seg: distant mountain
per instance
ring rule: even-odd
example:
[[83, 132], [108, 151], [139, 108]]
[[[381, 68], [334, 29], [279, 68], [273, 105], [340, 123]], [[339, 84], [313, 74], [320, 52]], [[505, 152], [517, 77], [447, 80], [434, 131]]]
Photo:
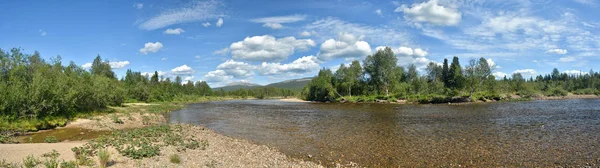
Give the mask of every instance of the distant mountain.
[[274, 83], [265, 86], [268, 87], [272, 87], [285, 89], [289, 89], [295, 91], [301, 91], [312, 79], [312, 77], [308, 77], [308, 78], [295, 79], [283, 81], [282, 82]]
[[226, 91], [230, 91], [237, 90], [242, 88], [245, 89], [249, 89], [263, 87], [271, 87], [283, 89], [287, 89], [295, 91], [300, 91], [307, 85], [310, 80], [312, 80], [312, 77], [308, 77], [310, 78], [305, 78], [288, 80], [280, 82], [274, 83], [269, 84], [264, 86], [257, 84], [242, 82], [234, 82], [222, 87], [213, 88], [213, 90], [217, 90], [222, 89]]
[[257, 84], [250, 83], [244, 82], [232, 82], [234, 83], [230, 83], [225, 86], [221, 87], [214, 88], [213, 90], [217, 90], [222, 89], [226, 91], [230, 91], [237, 90], [242, 88], [244, 89], [248, 89], [252, 88], [261, 87], [261, 85]]

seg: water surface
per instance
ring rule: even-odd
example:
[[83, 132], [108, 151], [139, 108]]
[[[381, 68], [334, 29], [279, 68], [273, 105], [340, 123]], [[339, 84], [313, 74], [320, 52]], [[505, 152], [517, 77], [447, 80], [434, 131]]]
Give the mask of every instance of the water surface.
[[170, 121], [202, 125], [228, 136], [247, 139], [256, 143], [274, 147], [286, 154], [295, 157], [327, 164], [355, 162], [362, 166], [376, 167], [411, 166], [475, 166], [479, 167], [502, 166], [559, 166], [596, 165], [600, 164], [600, 99], [572, 99], [566, 100], [448, 105], [417, 105], [306, 103], [282, 102], [275, 100], [242, 100], [194, 104], [185, 109], [171, 113]]

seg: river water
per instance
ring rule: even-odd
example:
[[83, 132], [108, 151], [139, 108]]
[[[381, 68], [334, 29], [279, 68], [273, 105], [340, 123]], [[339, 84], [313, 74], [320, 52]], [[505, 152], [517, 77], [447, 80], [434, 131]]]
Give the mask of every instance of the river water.
[[275, 148], [292, 157], [314, 161], [326, 165], [356, 163], [361, 166], [375, 167], [472, 166], [482, 167], [515, 166], [535, 167], [600, 165], [600, 99], [572, 99], [522, 102], [508, 102], [450, 105], [407, 105], [385, 104], [352, 104], [285, 102], [275, 100], [241, 100], [193, 104], [187, 108], [171, 113], [170, 122], [202, 125], [228, 136], [245, 139]]

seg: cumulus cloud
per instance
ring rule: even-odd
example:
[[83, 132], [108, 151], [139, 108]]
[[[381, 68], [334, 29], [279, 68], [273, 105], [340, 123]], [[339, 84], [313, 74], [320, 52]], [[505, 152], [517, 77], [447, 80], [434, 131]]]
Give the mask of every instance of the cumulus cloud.
[[139, 52], [145, 55], [149, 52], [155, 53], [160, 50], [163, 46], [162, 43], [158, 42], [152, 43], [153, 42], [149, 42], [144, 45], [144, 48], [139, 49]]
[[234, 61], [232, 60], [227, 60], [227, 61], [217, 66], [218, 71], [219, 70], [223, 70], [226, 74], [234, 77], [235, 78], [245, 78], [249, 77], [253, 75], [253, 66], [247, 63]]
[[184, 32], [186, 32], [181, 28], [177, 28], [173, 29], [168, 29], [164, 31], [165, 34], [178, 35]]
[[278, 29], [283, 28], [283, 23], [292, 23], [305, 20], [306, 19], [306, 15], [289, 15], [287, 16], [280, 16], [268, 17], [252, 19], [251, 21], [257, 23], [263, 23], [263, 27], [268, 27], [272, 29]]
[[538, 73], [535, 70], [531, 69], [521, 69], [513, 71], [513, 74], [518, 73], [519, 73], [523, 76], [525, 77], [529, 77], [534, 75]]
[[[150, 76], [154, 75], [155, 72], [142, 72], [141, 74], [142, 76], [146, 76], [150, 77]], [[167, 75], [167, 73], [162, 71], [157, 71], [159, 77], [166, 75]]]
[[192, 3], [194, 4], [185, 5], [185, 7], [171, 9], [164, 11], [157, 15], [149, 19], [142, 22], [139, 26], [140, 29], [149, 30], [153, 30], [177, 24], [184, 23], [196, 22], [214, 18], [219, 18], [225, 15], [219, 13], [223, 10], [218, 9], [221, 5], [221, 1], [211, 0], [206, 1], [197, 1]]
[[398, 45], [412, 42], [409, 38], [413, 35], [405, 32], [400, 32], [397, 27], [388, 26], [384, 25], [380, 25], [374, 26], [370, 25], [353, 23], [345, 21], [332, 17], [329, 17], [324, 19], [318, 20], [307, 25], [302, 29], [310, 32], [314, 31], [313, 35], [318, 33], [318, 35], [323, 38], [318, 40], [326, 41], [328, 38], [337, 36], [337, 35], [342, 32], [355, 35], [364, 37], [363, 41], [367, 41], [370, 43], [379, 44], [394, 45]]
[[207, 27], [211, 26], [211, 23], [207, 22], [201, 24], [205, 27]]
[[[424, 57], [428, 55], [428, 52], [420, 48], [416, 48], [414, 49], [407, 47], [401, 46], [398, 48], [392, 48], [392, 50], [394, 53], [394, 54], [402, 56], [413, 56]], [[385, 46], [380, 46], [375, 48], [377, 49], [375, 50], [381, 50], [385, 48]]]
[[230, 51], [229, 48], [222, 48], [224, 49], [217, 50], [213, 52], [213, 55], [227, 55], [229, 52]]
[[221, 27], [222, 26], [224, 22], [222, 18], [219, 18], [217, 22], [214, 24], [218, 27]]
[[119, 69], [123, 68], [131, 63], [128, 61], [117, 61], [115, 62], [109, 62], [109, 66], [110, 65], [112, 69]]
[[563, 62], [564, 63], [576, 61], [576, 58], [572, 56], [568, 56], [566, 57], [561, 57], [559, 60], [559, 62]]
[[269, 62], [280, 61], [285, 59], [296, 51], [305, 51], [312, 47], [316, 46], [315, 42], [310, 39], [297, 39], [294, 37], [286, 37], [278, 39], [272, 36], [268, 35], [259, 36], [247, 37], [242, 41], [237, 42], [230, 44], [230, 51], [234, 59], [239, 59], [249, 61], [264, 61]]
[[205, 82], [206, 81], [212, 83], [216, 83], [229, 81], [234, 77], [228, 76], [226, 72], [222, 70], [214, 70], [216, 71], [211, 71], [206, 74], [203, 78]]
[[494, 75], [496, 79], [501, 79], [505, 77], [509, 77], [508, 74], [507, 74], [503, 72], [496, 72], [492, 73], [493, 77]]
[[562, 55], [566, 54], [569, 52], [565, 49], [549, 49], [551, 50], [547, 50], [545, 53], [553, 54], [557, 54]]
[[256, 67], [256, 68], [261, 75], [285, 75], [290, 74], [288, 75], [302, 74], [315, 71], [320, 69], [319, 61], [318, 61], [317, 57], [313, 56], [304, 56], [288, 64], [272, 63], [268, 63], [264, 62], [260, 65]]
[[[434, 61], [427, 59], [428, 52], [420, 48], [413, 48], [401, 46], [397, 48], [392, 48], [392, 50], [396, 56], [398, 60], [397, 64], [401, 66], [407, 66], [411, 64], [414, 64], [417, 68], [421, 69], [431, 62], [435, 62]], [[377, 48], [376, 46], [376, 51], [385, 49], [386, 46], [378, 46]]]
[[320, 50], [317, 56], [320, 60], [325, 60], [323, 61], [339, 58], [352, 59], [356, 59], [364, 57], [371, 53], [371, 48], [369, 44], [361, 39], [351, 34], [347, 33], [339, 33], [337, 39], [329, 39], [325, 41], [325, 42], [321, 44]]
[[430, 23], [436, 25], [451, 26], [456, 25], [460, 22], [462, 18], [462, 14], [458, 10], [438, 5], [438, 0], [431, 0], [429, 1], [416, 4], [412, 4], [409, 8], [407, 5], [403, 5], [395, 9], [395, 12], [404, 12], [404, 17], [407, 21], [414, 22], [425, 22]]
[[304, 31], [299, 34], [304, 37], [308, 37], [316, 35], [317, 34], [314, 30], [312, 31]]
[[92, 63], [86, 63], [81, 66], [81, 67], [85, 69], [88, 69], [92, 67]]
[[184, 65], [177, 67], [171, 70], [171, 74], [178, 75], [190, 75], [194, 73], [195, 71], [190, 67], [184, 64]]
[[136, 3], [132, 6], [137, 9], [142, 9], [144, 6], [144, 4], [140, 3]]
[[589, 73], [587, 72], [585, 72], [577, 70], [567, 70], [562, 72], [570, 75], [585, 75]]

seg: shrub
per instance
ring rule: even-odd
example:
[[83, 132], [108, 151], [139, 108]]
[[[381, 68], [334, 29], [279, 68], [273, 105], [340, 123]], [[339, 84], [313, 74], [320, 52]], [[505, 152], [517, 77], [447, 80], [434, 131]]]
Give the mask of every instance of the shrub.
[[113, 123], [121, 124], [125, 124], [124, 123], [117, 115], [112, 115], [111, 118], [112, 116]]
[[58, 168], [59, 163], [58, 162], [56, 159], [57, 158], [53, 158], [49, 159], [45, 159], [47, 160], [42, 164], [47, 168]]
[[78, 167], [77, 162], [73, 161], [69, 161], [65, 162], [64, 161], [60, 163], [60, 168], [76, 168]]
[[39, 159], [36, 158], [32, 155], [28, 155], [24, 160], [23, 158], [23, 163], [24, 167], [28, 168], [32, 168], [36, 167], [40, 163]]
[[179, 164], [181, 161], [180, 157], [178, 156], [180, 155], [174, 154], [173, 154], [169, 156], [169, 159], [171, 163]]
[[58, 139], [54, 136], [46, 136], [44, 141], [47, 143], [57, 143], [58, 141]]
[[101, 149], [103, 150], [99, 150], [98, 152], [99, 166], [102, 168], [106, 168], [109, 162], [110, 158], [110, 153], [105, 149]]
[[5, 168], [19, 168], [19, 166], [18, 165], [14, 163], [10, 163], [4, 159], [0, 160], [0, 167]]
[[53, 149], [51, 152], [46, 153], [42, 154], [42, 157], [53, 158], [55, 159], [59, 157], [60, 155], [61, 154], [57, 152], [57, 151]]
[[567, 96], [568, 92], [561, 88], [551, 88], [550, 90], [549, 88], [545, 95], [548, 96]]
[[142, 121], [143, 125], [150, 125], [151, 124], [151, 120], [149, 116], [144, 115], [143, 117], [142, 115]]
[[573, 94], [580, 95], [591, 95], [600, 93], [599, 90], [594, 89], [590, 88], [585, 88], [587, 89], [581, 89], [573, 91]]
[[0, 144], [8, 144], [15, 143], [14, 138], [13, 136], [2, 134], [0, 134]]

